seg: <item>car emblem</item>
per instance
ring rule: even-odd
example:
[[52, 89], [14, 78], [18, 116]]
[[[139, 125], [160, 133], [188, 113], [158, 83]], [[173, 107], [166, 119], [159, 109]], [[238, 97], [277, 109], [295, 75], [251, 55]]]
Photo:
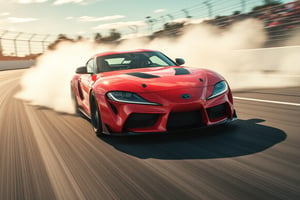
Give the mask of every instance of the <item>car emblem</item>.
[[182, 94], [181, 97], [183, 99], [190, 99], [191, 97], [191, 95], [189, 94]]

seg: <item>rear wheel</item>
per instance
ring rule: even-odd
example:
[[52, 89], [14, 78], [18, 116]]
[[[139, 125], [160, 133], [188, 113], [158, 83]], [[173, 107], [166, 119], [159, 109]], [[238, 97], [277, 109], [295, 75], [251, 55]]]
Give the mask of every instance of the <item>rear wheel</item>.
[[71, 95], [73, 107], [76, 115], [80, 115], [81, 114], [79, 108], [77, 98], [75, 94], [75, 92], [73, 88], [71, 86]]
[[97, 136], [102, 136], [103, 134], [103, 130], [101, 117], [100, 112], [99, 110], [97, 101], [94, 95], [92, 95], [91, 106], [91, 122], [94, 130]]

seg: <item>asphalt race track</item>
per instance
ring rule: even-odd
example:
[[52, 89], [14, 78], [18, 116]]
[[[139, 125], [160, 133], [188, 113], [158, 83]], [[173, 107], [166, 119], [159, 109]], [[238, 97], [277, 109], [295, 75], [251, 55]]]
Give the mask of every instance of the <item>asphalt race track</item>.
[[[109, 137], [99, 138], [95, 136], [88, 121], [80, 117], [56, 112], [46, 108], [29, 105], [25, 102], [14, 98], [14, 94], [19, 90], [18, 81], [24, 70], [0, 71], [0, 200], [16, 199], [41, 200], [65, 199], [69, 200], [84, 199], [153, 199], [157, 200], [164, 199], [181, 200], [190, 199], [253, 200], [300, 199], [300, 87], [275, 89], [265, 89], [241, 91], [235, 91], [233, 96], [267, 100], [277, 102], [259, 102], [254, 100], [234, 99], [239, 119], [233, 124], [227, 127], [216, 127], [191, 133], [185, 132], [170, 135], [151, 135], [128, 137]], [[281, 102], [290, 102], [289, 106]]]

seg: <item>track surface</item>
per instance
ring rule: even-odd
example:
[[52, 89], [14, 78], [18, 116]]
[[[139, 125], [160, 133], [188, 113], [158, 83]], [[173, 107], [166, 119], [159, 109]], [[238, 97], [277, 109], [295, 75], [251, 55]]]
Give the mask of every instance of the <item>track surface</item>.
[[[19, 88], [18, 81], [24, 70], [0, 72], [0, 200], [13, 199], [66, 199], [70, 200], [83, 199], [195, 199], [220, 199], [224, 200], [241, 199], [300, 199], [300, 106], [294, 106], [239, 100], [235, 100], [236, 108], [240, 119], [228, 127], [218, 127], [193, 133], [184, 133], [173, 135], [153, 135], [130, 137], [111, 137], [99, 138], [95, 136], [88, 121], [80, 117], [58, 113], [48, 109], [31, 106], [13, 97]], [[236, 91], [235, 96], [300, 103], [300, 87], [283, 89]]]

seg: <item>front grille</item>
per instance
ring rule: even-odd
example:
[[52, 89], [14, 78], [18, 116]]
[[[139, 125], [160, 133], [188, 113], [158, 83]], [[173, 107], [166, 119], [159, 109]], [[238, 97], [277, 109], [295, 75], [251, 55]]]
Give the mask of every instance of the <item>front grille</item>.
[[225, 116], [227, 115], [226, 112], [226, 104], [224, 103], [225, 104], [221, 104], [217, 106], [212, 107], [207, 109], [207, 113], [210, 120], [214, 120]]
[[197, 128], [202, 126], [202, 116], [200, 110], [199, 111], [197, 110], [198, 111], [180, 112], [174, 112], [170, 113], [167, 124], [167, 130], [171, 130], [169, 131], [180, 129], [193, 128]]
[[159, 114], [137, 113], [132, 113], [128, 118], [124, 126], [125, 129], [140, 128], [144, 128], [153, 126], [157, 121], [159, 117]]

